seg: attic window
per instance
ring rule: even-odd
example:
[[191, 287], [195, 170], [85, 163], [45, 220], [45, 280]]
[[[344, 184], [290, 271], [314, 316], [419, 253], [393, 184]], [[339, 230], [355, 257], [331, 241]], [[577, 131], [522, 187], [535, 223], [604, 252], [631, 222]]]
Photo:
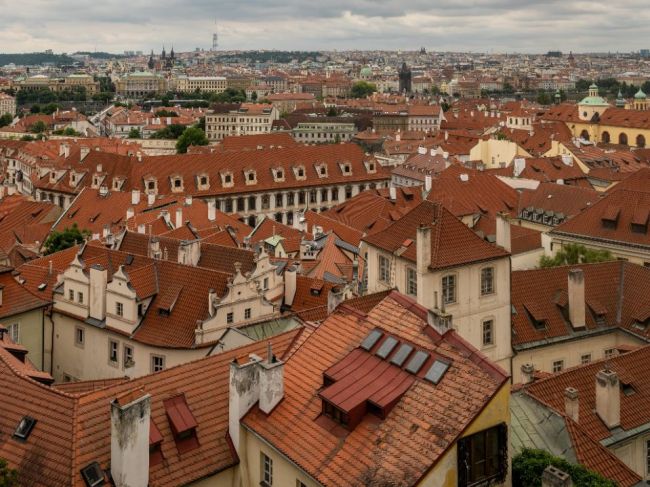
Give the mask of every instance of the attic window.
[[180, 395], [164, 400], [163, 404], [179, 452], [182, 453], [195, 449], [199, 446], [198, 440], [196, 434], [196, 428], [198, 424], [187, 404], [184, 393]]
[[23, 440], [27, 440], [37, 421], [33, 418], [29, 416], [24, 416], [20, 421], [15, 430], [13, 436], [16, 438]]
[[105, 476], [100, 466], [97, 462], [93, 462], [81, 469], [81, 474], [85, 482], [88, 487], [97, 487], [105, 485]]
[[345, 427], [347, 427], [349, 423], [349, 415], [325, 400], [322, 400], [322, 413], [326, 416]]
[[636, 393], [635, 389], [631, 384], [622, 382], [621, 381], [620, 386], [621, 390], [625, 396], [630, 396]]

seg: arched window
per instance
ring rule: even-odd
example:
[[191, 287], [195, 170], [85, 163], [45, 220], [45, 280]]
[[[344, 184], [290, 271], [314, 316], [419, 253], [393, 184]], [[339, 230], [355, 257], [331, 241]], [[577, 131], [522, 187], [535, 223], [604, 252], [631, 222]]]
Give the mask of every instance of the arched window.
[[589, 134], [587, 130], [583, 130], [580, 135], [581, 138], [587, 141], [591, 140], [590, 139]]
[[624, 133], [620, 133], [619, 136], [619, 144], [623, 145], [627, 145], [628, 143], [628, 138], [626, 134]]
[[636, 146], [640, 148], [644, 148], [646, 143], [645, 138], [642, 134], [639, 134], [636, 138]]
[[601, 139], [603, 143], [610, 143], [610, 136], [609, 132], [606, 131], [602, 133]]

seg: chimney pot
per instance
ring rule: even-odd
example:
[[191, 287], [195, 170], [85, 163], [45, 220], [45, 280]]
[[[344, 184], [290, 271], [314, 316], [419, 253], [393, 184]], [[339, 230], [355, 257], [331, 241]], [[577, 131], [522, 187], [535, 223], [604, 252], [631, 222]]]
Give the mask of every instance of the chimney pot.
[[565, 414], [576, 422], [580, 421], [579, 420], [579, 397], [577, 389], [571, 387], [567, 387], [564, 392], [565, 404]]
[[600, 370], [596, 375], [596, 411], [598, 415], [608, 428], [612, 429], [620, 425], [620, 397], [619, 380], [616, 372], [608, 369]]
[[568, 295], [569, 317], [571, 325], [574, 329], [583, 328], [586, 326], [585, 292], [584, 274], [582, 269], [571, 269], [568, 273]]

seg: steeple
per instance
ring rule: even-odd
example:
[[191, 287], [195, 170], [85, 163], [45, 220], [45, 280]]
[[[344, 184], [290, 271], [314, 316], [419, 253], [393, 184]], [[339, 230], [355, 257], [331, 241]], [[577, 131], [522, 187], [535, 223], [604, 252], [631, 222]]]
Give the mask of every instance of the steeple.
[[163, 46], [161, 55], [161, 59], [164, 60], [166, 59], [166, 53], [164, 45]]
[[594, 83], [592, 83], [589, 88], [589, 97], [598, 97], [598, 86]]
[[173, 60], [175, 59], [175, 55], [173, 45], [172, 46], [170, 54], [170, 58]]
[[153, 49], [151, 51], [150, 57], [148, 61], [148, 68], [151, 70], [153, 70], [155, 65]]
[[620, 89], [619, 90], [615, 104], [617, 108], [624, 108], [626, 104], [626, 101]]

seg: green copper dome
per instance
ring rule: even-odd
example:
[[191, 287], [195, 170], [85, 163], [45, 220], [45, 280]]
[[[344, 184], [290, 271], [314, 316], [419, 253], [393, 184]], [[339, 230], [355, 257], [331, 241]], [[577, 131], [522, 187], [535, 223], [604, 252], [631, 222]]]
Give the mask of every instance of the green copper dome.
[[372, 69], [369, 67], [365, 67], [360, 70], [360, 76], [365, 77], [371, 77], [372, 75]]
[[641, 87], [636, 94], [634, 96], [635, 99], [645, 99], [647, 98], [646, 94], [642, 91]]

